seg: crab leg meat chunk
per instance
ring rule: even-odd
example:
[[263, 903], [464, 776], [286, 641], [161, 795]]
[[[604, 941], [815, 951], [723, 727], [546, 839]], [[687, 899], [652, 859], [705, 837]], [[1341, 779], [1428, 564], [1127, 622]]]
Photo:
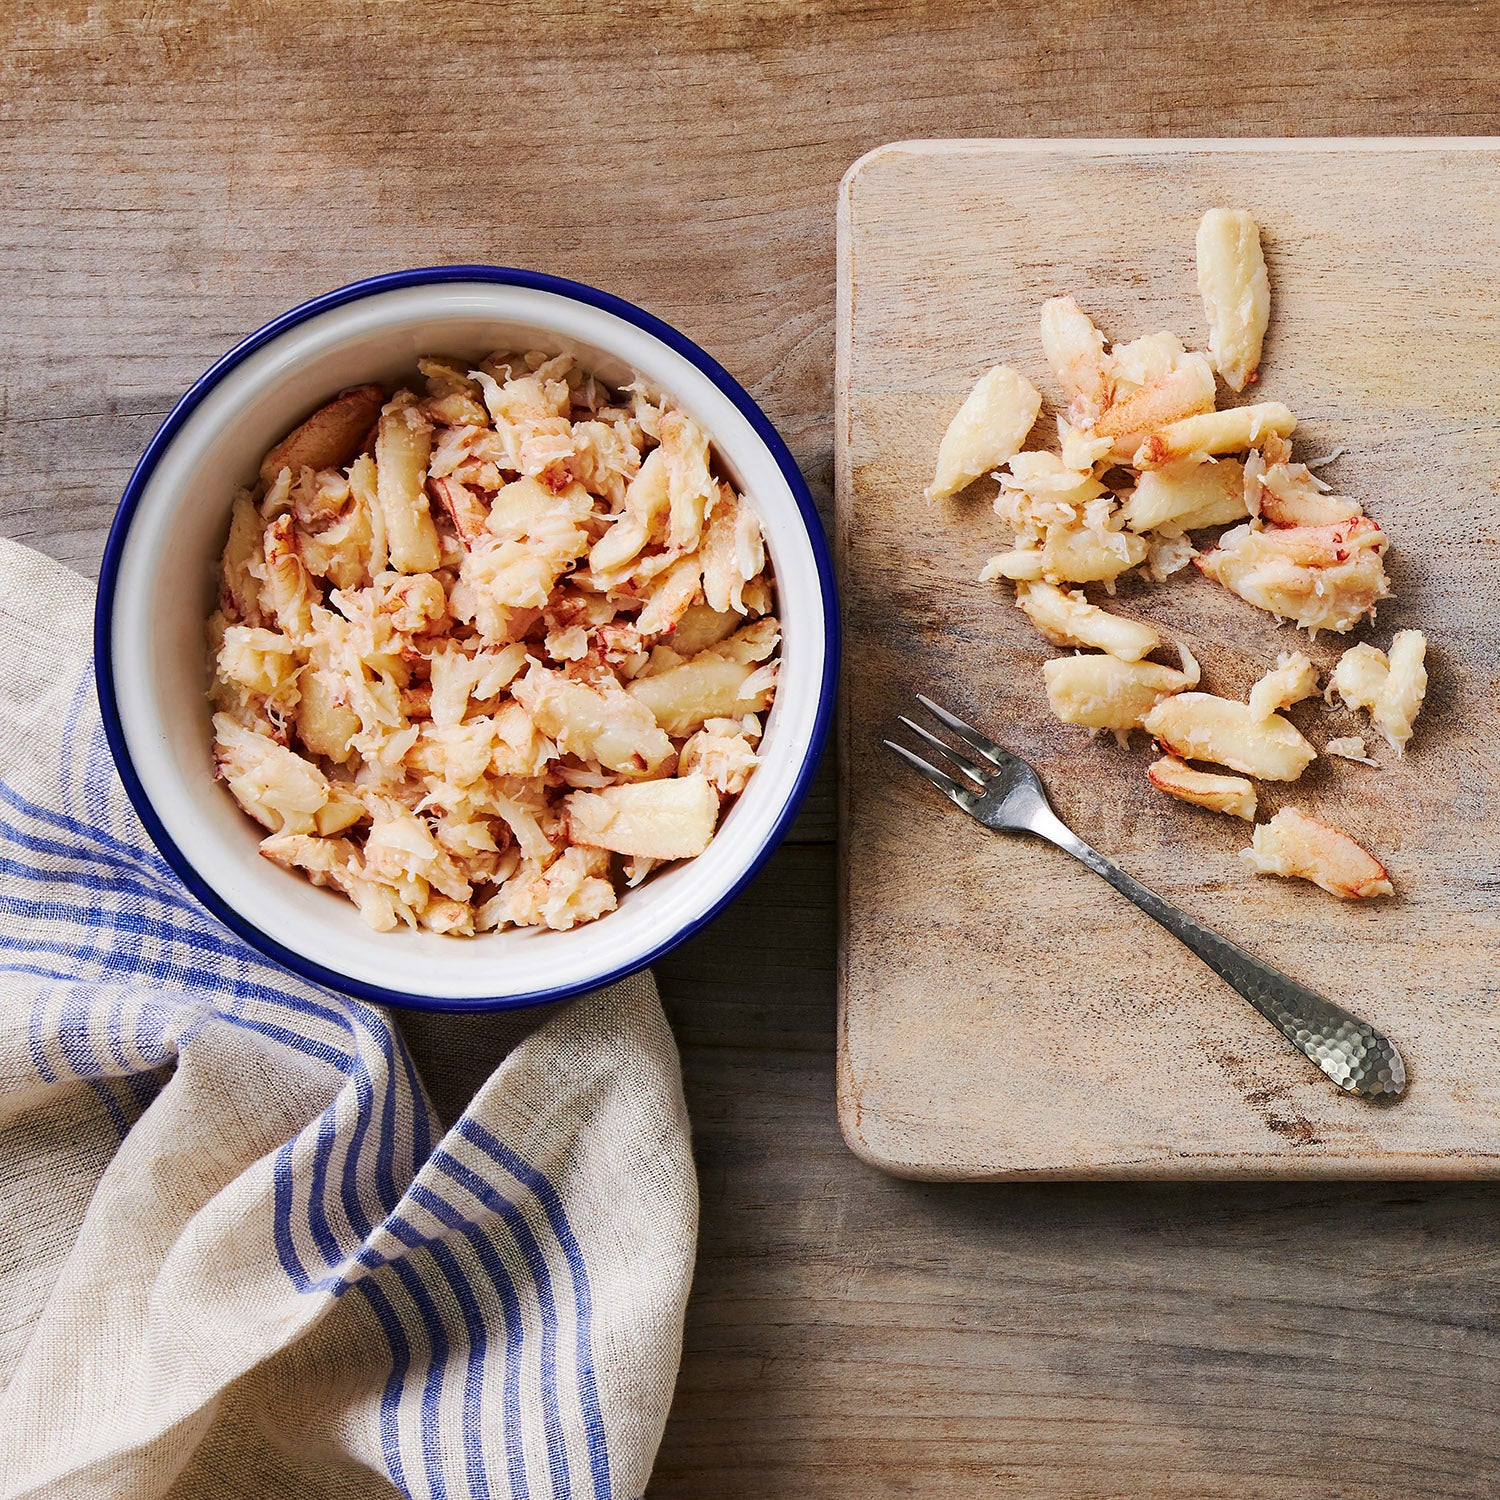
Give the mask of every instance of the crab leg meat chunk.
[[1107, 654], [1055, 658], [1042, 664], [1047, 694], [1053, 712], [1062, 722], [1125, 735], [1142, 724], [1155, 705], [1197, 684], [1198, 664], [1184, 648], [1182, 671], [1147, 661], [1127, 662]]
[[1147, 777], [1158, 789], [1180, 799], [1201, 807], [1253, 821], [1257, 805], [1257, 795], [1251, 782], [1241, 777], [1200, 771], [1189, 767], [1175, 756], [1164, 756], [1148, 768]]
[[1256, 380], [1269, 313], [1269, 289], [1258, 224], [1246, 210], [1209, 209], [1200, 222], [1196, 240], [1198, 284], [1210, 330], [1209, 349], [1215, 365], [1231, 389], [1237, 392]]
[[1341, 900], [1358, 900], [1395, 894], [1384, 867], [1351, 837], [1293, 807], [1284, 807], [1267, 823], [1254, 828], [1251, 847], [1240, 855], [1258, 873], [1308, 880]]
[[1268, 402], [1185, 417], [1146, 437], [1134, 454], [1133, 465], [1141, 470], [1159, 468], [1172, 461], [1194, 454], [1210, 455], [1241, 452], [1253, 446], [1268, 432], [1285, 438], [1296, 428], [1296, 417], [1282, 403]]
[[1041, 405], [1040, 395], [1026, 379], [1008, 366], [995, 366], [981, 377], [951, 422], [940, 445], [935, 476], [925, 493], [929, 501], [956, 494], [982, 475], [1018, 453], [1036, 421]]
[[1126, 662], [1138, 661], [1159, 647], [1160, 637], [1149, 625], [1112, 614], [1088, 602], [1080, 591], [1067, 592], [1047, 582], [1021, 583], [1017, 589], [1017, 605], [1047, 639], [1057, 645], [1098, 648]]
[[1158, 703], [1144, 717], [1141, 724], [1166, 750], [1183, 759], [1208, 761], [1265, 780], [1295, 781], [1316, 756], [1316, 750], [1289, 721], [1277, 715], [1259, 718], [1247, 704], [1200, 692], [1185, 692]]

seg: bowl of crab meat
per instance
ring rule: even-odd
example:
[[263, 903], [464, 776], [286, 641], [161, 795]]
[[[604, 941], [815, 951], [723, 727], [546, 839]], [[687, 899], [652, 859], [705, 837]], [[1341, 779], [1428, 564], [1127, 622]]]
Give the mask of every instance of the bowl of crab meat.
[[228, 353], [179, 400], [132, 475], [106, 548], [95, 621], [99, 694], [108, 739], [132, 804], [168, 862], [205, 907], [258, 949], [313, 981], [381, 1002], [448, 1009], [518, 1006], [561, 998], [636, 971], [703, 926], [739, 891], [774, 849], [805, 793], [827, 733], [837, 670], [837, 616], [828, 551], [812, 500], [786, 448], [754, 402], [714, 361], [671, 327], [607, 293], [534, 273], [464, 266], [402, 273], [355, 284], [290, 311]]

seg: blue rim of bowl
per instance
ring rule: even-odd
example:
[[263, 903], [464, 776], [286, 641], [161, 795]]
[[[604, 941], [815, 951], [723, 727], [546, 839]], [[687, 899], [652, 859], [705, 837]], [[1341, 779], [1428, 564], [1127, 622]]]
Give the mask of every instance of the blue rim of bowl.
[[[841, 646], [839, 608], [830, 548], [810, 492], [786, 444], [755, 401], [717, 361], [675, 328], [623, 298], [565, 278], [519, 269], [474, 264], [411, 269], [363, 279], [316, 297], [276, 317], [219, 358], [179, 399], [148, 444], [123, 493], [104, 549], [94, 620], [95, 671], [105, 736], [127, 795], [153, 842], [187, 889], [204, 907], [255, 949], [303, 979], [334, 992], [401, 1008], [458, 1013], [532, 1008], [603, 987], [646, 968], [708, 925], [746, 888], [781, 843], [808, 790], [826, 742], [833, 714]], [[283, 946], [232, 908], [203, 881], [159, 820], [129, 755], [118, 710], [111, 650], [111, 625], [120, 564], [135, 511], [159, 461], [189, 417], [223, 378], [254, 352], [295, 326], [351, 302], [412, 286], [473, 281], [551, 292], [612, 314], [650, 334], [693, 364], [735, 404], [772, 456], [792, 492], [808, 534], [825, 606], [825, 653], [815, 723], [792, 790], [765, 840], [734, 883], [711, 907], [636, 960], [577, 984], [510, 996], [451, 999], [388, 990], [348, 978]]]

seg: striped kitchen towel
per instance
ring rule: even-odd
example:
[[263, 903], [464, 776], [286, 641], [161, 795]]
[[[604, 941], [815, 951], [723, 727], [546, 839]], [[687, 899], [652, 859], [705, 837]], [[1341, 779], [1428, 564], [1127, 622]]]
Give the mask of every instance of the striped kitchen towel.
[[[304, 983], [259, 958], [195, 904], [146, 841], [112, 773], [87, 666], [91, 588], [74, 574], [16, 544], [0, 541], [0, 1496], [59, 1497], [529, 1497], [639, 1497], [661, 1436], [674, 1383], [696, 1236], [697, 1197], [675, 1048], [649, 975], [554, 1009], [504, 1056], [445, 1130], [400, 1034], [383, 1011]], [[443, 1068], [441, 1018], [422, 1023]]]

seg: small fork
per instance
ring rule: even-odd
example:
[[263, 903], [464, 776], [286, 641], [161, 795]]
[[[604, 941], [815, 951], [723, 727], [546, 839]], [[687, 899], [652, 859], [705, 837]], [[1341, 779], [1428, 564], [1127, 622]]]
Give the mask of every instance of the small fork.
[[1258, 959], [1165, 901], [1076, 836], [1054, 813], [1034, 768], [920, 693], [921, 704], [974, 754], [959, 751], [904, 715], [898, 720], [958, 768], [958, 780], [890, 739], [883, 742], [978, 822], [994, 831], [1022, 831], [1036, 834], [1076, 857], [1186, 945], [1256, 1009], [1345, 1092], [1367, 1099], [1389, 1101], [1399, 1098], [1407, 1085], [1404, 1063], [1395, 1047], [1379, 1030]]

